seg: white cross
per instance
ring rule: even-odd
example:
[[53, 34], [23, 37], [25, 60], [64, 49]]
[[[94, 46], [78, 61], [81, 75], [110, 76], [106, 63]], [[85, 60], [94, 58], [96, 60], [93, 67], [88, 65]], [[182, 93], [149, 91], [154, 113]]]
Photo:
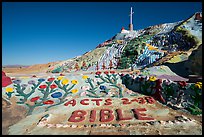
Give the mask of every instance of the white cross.
[[133, 13], [132, 8], [131, 6], [131, 11], [129, 17], [130, 15], [130, 24], [132, 24], [132, 16], [134, 12]]

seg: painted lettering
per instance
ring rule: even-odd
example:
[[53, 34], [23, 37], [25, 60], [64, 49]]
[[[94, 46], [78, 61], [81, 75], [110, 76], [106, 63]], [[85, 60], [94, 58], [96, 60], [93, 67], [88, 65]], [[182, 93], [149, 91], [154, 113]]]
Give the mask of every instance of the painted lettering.
[[145, 97], [145, 99], [146, 99], [148, 103], [153, 104], [155, 103], [155, 101], [153, 97], [147, 96], [149, 97]]
[[104, 105], [111, 105], [112, 103], [112, 99], [106, 99]]
[[89, 120], [90, 122], [94, 122], [96, 119], [96, 110], [91, 110], [90, 115], [90, 119]]
[[[114, 118], [113, 111], [109, 109], [101, 109], [100, 114], [100, 121], [103, 122], [109, 122], [113, 120]], [[106, 113], [105, 114], [105, 112], [106, 112]]]
[[88, 105], [90, 104], [85, 102], [85, 101], [89, 101], [89, 99], [84, 99], [79, 102], [83, 105]]
[[121, 103], [126, 104], [131, 104], [131, 101], [130, 103], [128, 98], [123, 98], [120, 100], [124, 101]]
[[84, 120], [85, 118], [85, 114], [86, 116], [87, 112], [83, 110], [77, 110], [73, 112], [71, 116], [68, 120], [70, 122], [80, 122]]
[[118, 115], [118, 119], [119, 121], [122, 120], [131, 120], [133, 118], [131, 117], [123, 117], [122, 110], [121, 109], [117, 109], [116, 111]]
[[139, 120], [153, 120], [155, 119], [151, 117], [147, 117], [147, 115], [143, 113], [140, 112], [147, 111], [145, 108], [136, 108], [138, 109], [133, 109], [133, 111], [135, 115], [135, 117]]
[[76, 100], [74, 99], [72, 100], [71, 100], [64, 104], [66, 106], [68, 106], [70, 104], [73, 106], [77, 105], [76, 104]]
[[96, 101], [96, 105], [99, 106], [100, 106], [100, 101], [102, 101], [102, 99], [93, 99], [90, 101]]

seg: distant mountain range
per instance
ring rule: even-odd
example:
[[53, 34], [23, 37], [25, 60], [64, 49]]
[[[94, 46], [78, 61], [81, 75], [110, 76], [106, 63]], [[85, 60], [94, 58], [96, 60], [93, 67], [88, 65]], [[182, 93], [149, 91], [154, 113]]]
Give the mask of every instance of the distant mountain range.
[[23, 67], [21, 68], [30, 67], [27, 65], [4, 65], [1, 67], [6, 68], [18, 68]]

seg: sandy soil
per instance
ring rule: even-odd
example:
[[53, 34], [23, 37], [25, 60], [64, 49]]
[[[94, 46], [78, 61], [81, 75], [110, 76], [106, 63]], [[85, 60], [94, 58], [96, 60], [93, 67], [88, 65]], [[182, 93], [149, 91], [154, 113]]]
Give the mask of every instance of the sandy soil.
[[50, 62], [52, 63], [42, 64], [38, 64], [23, 68], [2, 68], [2, 72], [3, 71], [7, 74], [26, 74], [33, 73], [46, 72], [48, 68], [53, 66], [59, 63], [60, 62]]
[[9, 102], [2, 98], [2, 135], [8, 135], [8, 131], [9, 127], [10, 126], [16, 123], [22, 119], [25, 118], [26, 114], [26, 109], [24, 107], [11, 104]]

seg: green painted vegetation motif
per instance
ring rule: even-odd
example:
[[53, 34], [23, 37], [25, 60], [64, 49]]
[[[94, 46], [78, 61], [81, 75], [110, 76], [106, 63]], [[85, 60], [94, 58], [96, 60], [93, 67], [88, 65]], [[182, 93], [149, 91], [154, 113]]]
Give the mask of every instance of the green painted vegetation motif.
[[[69, 91], [73, 89], [77, 82], [76, 80], [72, 81], [72, 84], [69, 88], [68, 80], [66, 80], [66, 79], [62, 81], [60, 80], [55, 80], [54, 78], [50, 78], [44, 83], [46, 84], [42, 84], [43, 81], [45, 81], [45, 79], [38, 79], [38, 83], [36, 84], [34, 80], [27, 81], [29, 82], [27, 83], [32, 85], [31, 90], [28, 87], [27, 90], [31, 92], [27, 93], [25, 92], [27, 85], [25, 84], [20, 84], [21, 82], [21, 80], [15, 80], [14, 82], [15, 92], [8, 92], [11, 93], [15, 93], [15, 96], [19, 96], [20, 97], [19, 101], [15, 102], [18, 104], [23, 104], [27, 106], [28, 108], [28, 110], [27, 115], [31, 115], [34, 109], [37, 107], [48, 105], [48, 107], [46, 107], [46, 111], [50, 108], [54, 106], [62, 104], [66, 101], [66, 97], [70, 94], [72, 94], [73, 93]], [[40, 91], [42, 96], [37, 96], [30, 98], [36, 91], [36, 90]], [[53, 98], [57, 98], [58, 100], [58, 102], [54, 102], [53, 100], [50, 100], [50, 96]], [[11, 97], [11, 94], [6, 94], [10, 100]], [[59, 89], [60, 89], [64, 92], [55, 92]], [[61, 82], [62, 84], [59, 83]]]
[[183, 47], [182, 45], [182, 49], [185, 50], [189, 50], [190, 48], [194, 48], [198, 47], [201, 43], [201, 41], [195, 36], [190, 33], [190, 31], [180, 26], [176, 28], [176, 32], [181, 33], [182, 33], [182, 40], [183, 38], [186, 43], [190, 43], [189, 47]]
[[145, 35], [141, 36], [137, 38], [135, 38], [129, 41], [125, 47], [122, 53], [119, 64], [119, 69], [125, 69], [130, 67], [136, 60], [140, 54], [142, 54], [146, 45], [145, 42], [150, 39], [153, 35]]
[[[201, 105], [202, 99], [202, 83], [198, 82], [194, 84], [187, 83], [183, 81], [180, 81], [176, 83], [168, 80], [161, 81], [161, 88], [157, 83], [158, 79], [154, 76], [146, 77], [138, 77], [134, 79], [128, 75], [122, 76], [121, 77], [114, 71], [107, 71], [103, 72], [97, 71], [94, 79], [90, 78], [86, 76], [81, 77], [85, 80], [85, 83], [89, 84], [89, 89], [86, 88], [86, 96], [91, 98], [95, 98], [106, 97], [108, 94], [112, 97], [116, 97], [120, 98], [124, 97], [122, 85], [123, 83], [127, 88], [133, 85], [137, 87], [134, 90], [145, 95], [154, 96], [158, 88], [162, 89], [161, 90], [160, 97], [164, 96], [165, 100], [166, 100], [165, 104], [166, 104], [176, 97], [176, 103], [182, 104], [182, 100], [183, 96], [190, 95], [190, 98], [187, 98], [187, 102], [189, 102], [186, 108], [188, 111], [195, 115], [202, 113]], [[78, 84], [78, 80], [72, 80], [69, 84], [69, 80], [63, 76], [59, 76], [58, 78], [49, 78], [46, 80], [41, 78], [36, 81], [32, 80], [28, 81], [28, 84], [31, 85], [28, 89], [28, 85], [21, 82], [21, 80], [14, 80], [13, 83], [14, 90], [10, 87], [6, 88], [6, 94], [9, 100], [13, 96], [19, 97], [16, 103], [20, 105], [24, 105], [28, 107], [27, 115], [31, 115], [34, 109], [37, 107], [45, 106], [45, 111], [47, 111], [52, 107], [57, 106], [63, 104], [67, 101], [67, 97], [72, 95], [78, 92], [78, 89], [74, 89], [75, 85]], [[112, 94], [111, 87], [115, 88], [115, 95], [110, 95]], [[97, 93], [97, 90], [106, 94], [101, 95]], [[119, 83], [120, 78], [122, 80], [122, 84]], [[34, 94], [36, 91], [38, 95], [34, 96]], [[79, 83], [84, 87], [83, 83]], [[129, 95], [131, 96], [135, 94]]]

